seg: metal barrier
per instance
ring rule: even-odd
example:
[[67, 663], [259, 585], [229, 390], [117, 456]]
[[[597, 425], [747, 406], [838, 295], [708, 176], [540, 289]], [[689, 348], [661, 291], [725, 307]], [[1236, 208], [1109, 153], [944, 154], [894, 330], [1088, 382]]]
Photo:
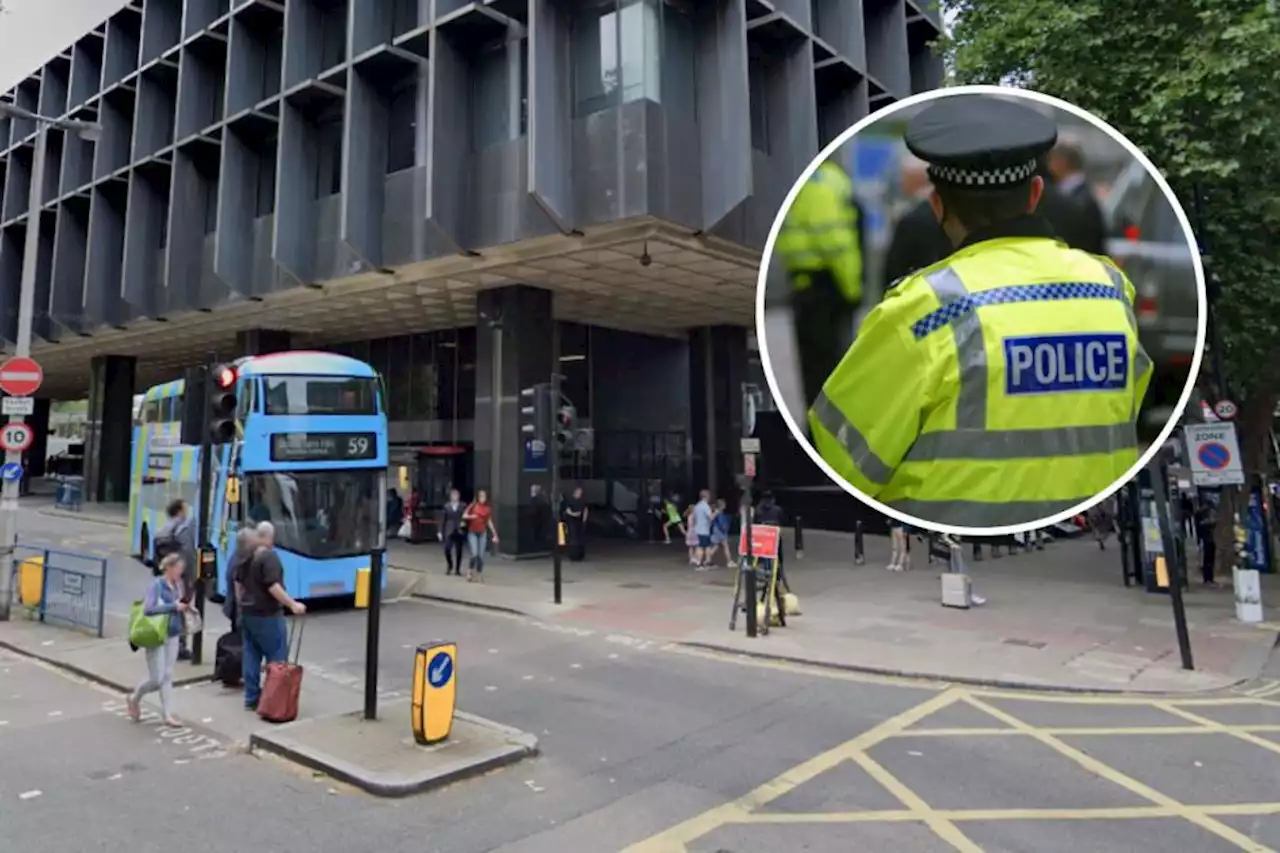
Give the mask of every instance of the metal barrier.
[[37, 609], [38, 619], [43, 622], [91, 631], [101, 638], [104, 634], [107, 558], [72, 551], [19, 544], [15, 548], [12, 570], [16, 578], [23, 561], [32, 558], [43, 558], [40, 600]]

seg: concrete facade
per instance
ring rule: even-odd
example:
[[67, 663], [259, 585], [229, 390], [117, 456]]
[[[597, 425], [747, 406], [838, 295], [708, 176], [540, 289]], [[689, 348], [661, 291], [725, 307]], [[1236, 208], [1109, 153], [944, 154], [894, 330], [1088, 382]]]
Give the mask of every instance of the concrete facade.
[[[479, 437], [509, 433], [506, 400], [488, 377], [524, 378], [523, 357], [554, 365], [561, 354], [546, 324], [570, 322], [683, 342], [684, 399], [700, 483], [730, 479], [732, 436], [743, 421], [740, 397], [759, 255], [778, 206], [816, 150], [869, 111], [942, 82], [942, 67], [928, 45], [941, 32], [940, 14], [923, 0], [152, 0], [135, 0], [2, 96], [41, 115], [98, 121], [104, 130], [96, 143], [51, 131], [36, 285], [36, 347], [50, 397], [102, 396], [101, 365], [136, 364], [135, 388], [174, 378], [209, 352], [237, 354], [280, 345], [332, 347], [474, 326], [474, 420], [466, 425], [486, 481], [506, 463]], [[0, 343], [14, 340], [35, 136], [30, 121], [0, 119]], [[538, 324], [506, 325], [498, 354], [484, 312], [511, 301], [537, 303]], [[627, 420], [601, 406], [613, 389], [599, 390], [594, 421]]]

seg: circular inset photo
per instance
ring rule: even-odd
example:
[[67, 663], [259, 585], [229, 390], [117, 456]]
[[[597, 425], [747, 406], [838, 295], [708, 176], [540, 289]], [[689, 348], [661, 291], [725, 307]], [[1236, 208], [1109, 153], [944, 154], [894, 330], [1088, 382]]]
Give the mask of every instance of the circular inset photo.
[[789, 427], [814, 461], [838, 484], [879, 511], [905, 524], [958, 535], [1004, 535], [1042, 528], [1085, 512], [1135, 475], [1170, 437], [1191, 394], [1205, 340], [1205, 278], [1190, 223], [1166, 181], [1148, 159], [1115, 129], [1078, 107], [1039, 93], [1000, 87], [967, 85], [908, 98], [857, 123], [822, 152], [787, 195], [766, 244], [757, 293], [758, 340], [768, 383]]

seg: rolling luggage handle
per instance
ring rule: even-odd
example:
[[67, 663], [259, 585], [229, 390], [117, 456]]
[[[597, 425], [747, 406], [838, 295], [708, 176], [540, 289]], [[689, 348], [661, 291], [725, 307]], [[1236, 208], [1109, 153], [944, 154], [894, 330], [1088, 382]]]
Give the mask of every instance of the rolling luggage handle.
[[288, 634], [286, 654], [286, 661], [294, 666], [298, 665], [300, 654], [303, 629], [305, 624], [305, 616], [294, 615], [292, 619]]

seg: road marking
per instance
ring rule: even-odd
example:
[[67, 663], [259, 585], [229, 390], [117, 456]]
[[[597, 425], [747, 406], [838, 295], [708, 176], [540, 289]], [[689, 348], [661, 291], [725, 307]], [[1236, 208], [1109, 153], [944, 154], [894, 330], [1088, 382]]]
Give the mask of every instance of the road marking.
[[[1135, 806], [1130, 807], [1068, 809], [999, 809], [935, 810], [934, 815], [953, 823], [1007, 821], [1064, 821], [1165, 819], [1182, 817], [1176, 809], [1162, 806]], [[764, 812], [749, 814], [737, 822], [747, 824], [819, 824], [921, 822], [921, 817], [917, 812], [905, 810], [806, 813]], [[1247, 803], [1240, 804], [1192, 806], [1197, 811], [1216, 816], [1266, 816], [1280, 814], [1280, 803]]]
[[[1184, 710], [1171, 703], [1156, 703], [1155, 707], [1202, 726], [1206, 733], [1217, 733], [1229, 735], [1274, 753], [1280, 754], [1280, 744], [1256, 735], [1251, 731], [1252, 727], [1229, 726], [1216, 721]], [[1256, 727], [1265, 731], [1270, 731], [1278, 727]]]
[[[1096, 736], [1196, 735], [1206, 733], [1204, 723], [1191, 726], [1110, 727], [1036, 727], [1037, 731], [1057, 737]], [[1007, 728], [976, 728], [909, 729], [894, 737], [900, 738], [929, 737], [935, 738], [1004, 736], [1027, 737], [1028, 732]], [[1256, 734], [1280, 732], [1280, 725], [1266, 724], [1267, 725], [1221, 726], [1218, 730], [1228, 733]], [[1180, 715], [1187, 719], [1194, 715]]]
[[38, 790], [31, 790], [19, 794], [19, 800], [27, 800], [36, 798], [42, 796], [42, 791]]
[[688, 844], [727, 824], [741, 822], [744, 817], [865, 750], [958, 700], [961, 692], [953, 688], [927, 699], [855, 737], [794, 767], [737, 799], [699, 814], [677, 825], [626, 848], [622, 853], [686, 853]]
[[[229, 753], [229, 749], [223, 742], [186, 726], [173, 728], [163, 726], [163, 716], [157, 711], [144, 707], [140, 713], [139, 724], [158, 730], [157, 744], [171, 743], [176, 746], [183, 747], [184, 751], [196, 759], [203, 760], [226, 757]], [[102, 703], [102, 711], [127, 720], [129, 712], [127, 702], [119, 699]]]
[[902, 802], [916, 817], [920, 819], [942, 839], [962, 853], [983, 853], [982, 849], [958, 829], [955, 824], [939, 816], [928, 804], [925, 800], [900, 781], [881, 765], [861, 750], [850, 756], [851, 760], [862, 768], [868, 775]]
[[1200, 811], [1158, 791], [1052, 736], [1036, 729], [1020, 719], [967, 693], [962, 699], [1013, 728], [1025, 731], [1041, 743], [1078, 764], [1086, 770], [1123, 788], [1153, 804], [1174, 810], [1178, 816], [1245, 850], [1259, 852], [1269, 850], [1242, 833]]

